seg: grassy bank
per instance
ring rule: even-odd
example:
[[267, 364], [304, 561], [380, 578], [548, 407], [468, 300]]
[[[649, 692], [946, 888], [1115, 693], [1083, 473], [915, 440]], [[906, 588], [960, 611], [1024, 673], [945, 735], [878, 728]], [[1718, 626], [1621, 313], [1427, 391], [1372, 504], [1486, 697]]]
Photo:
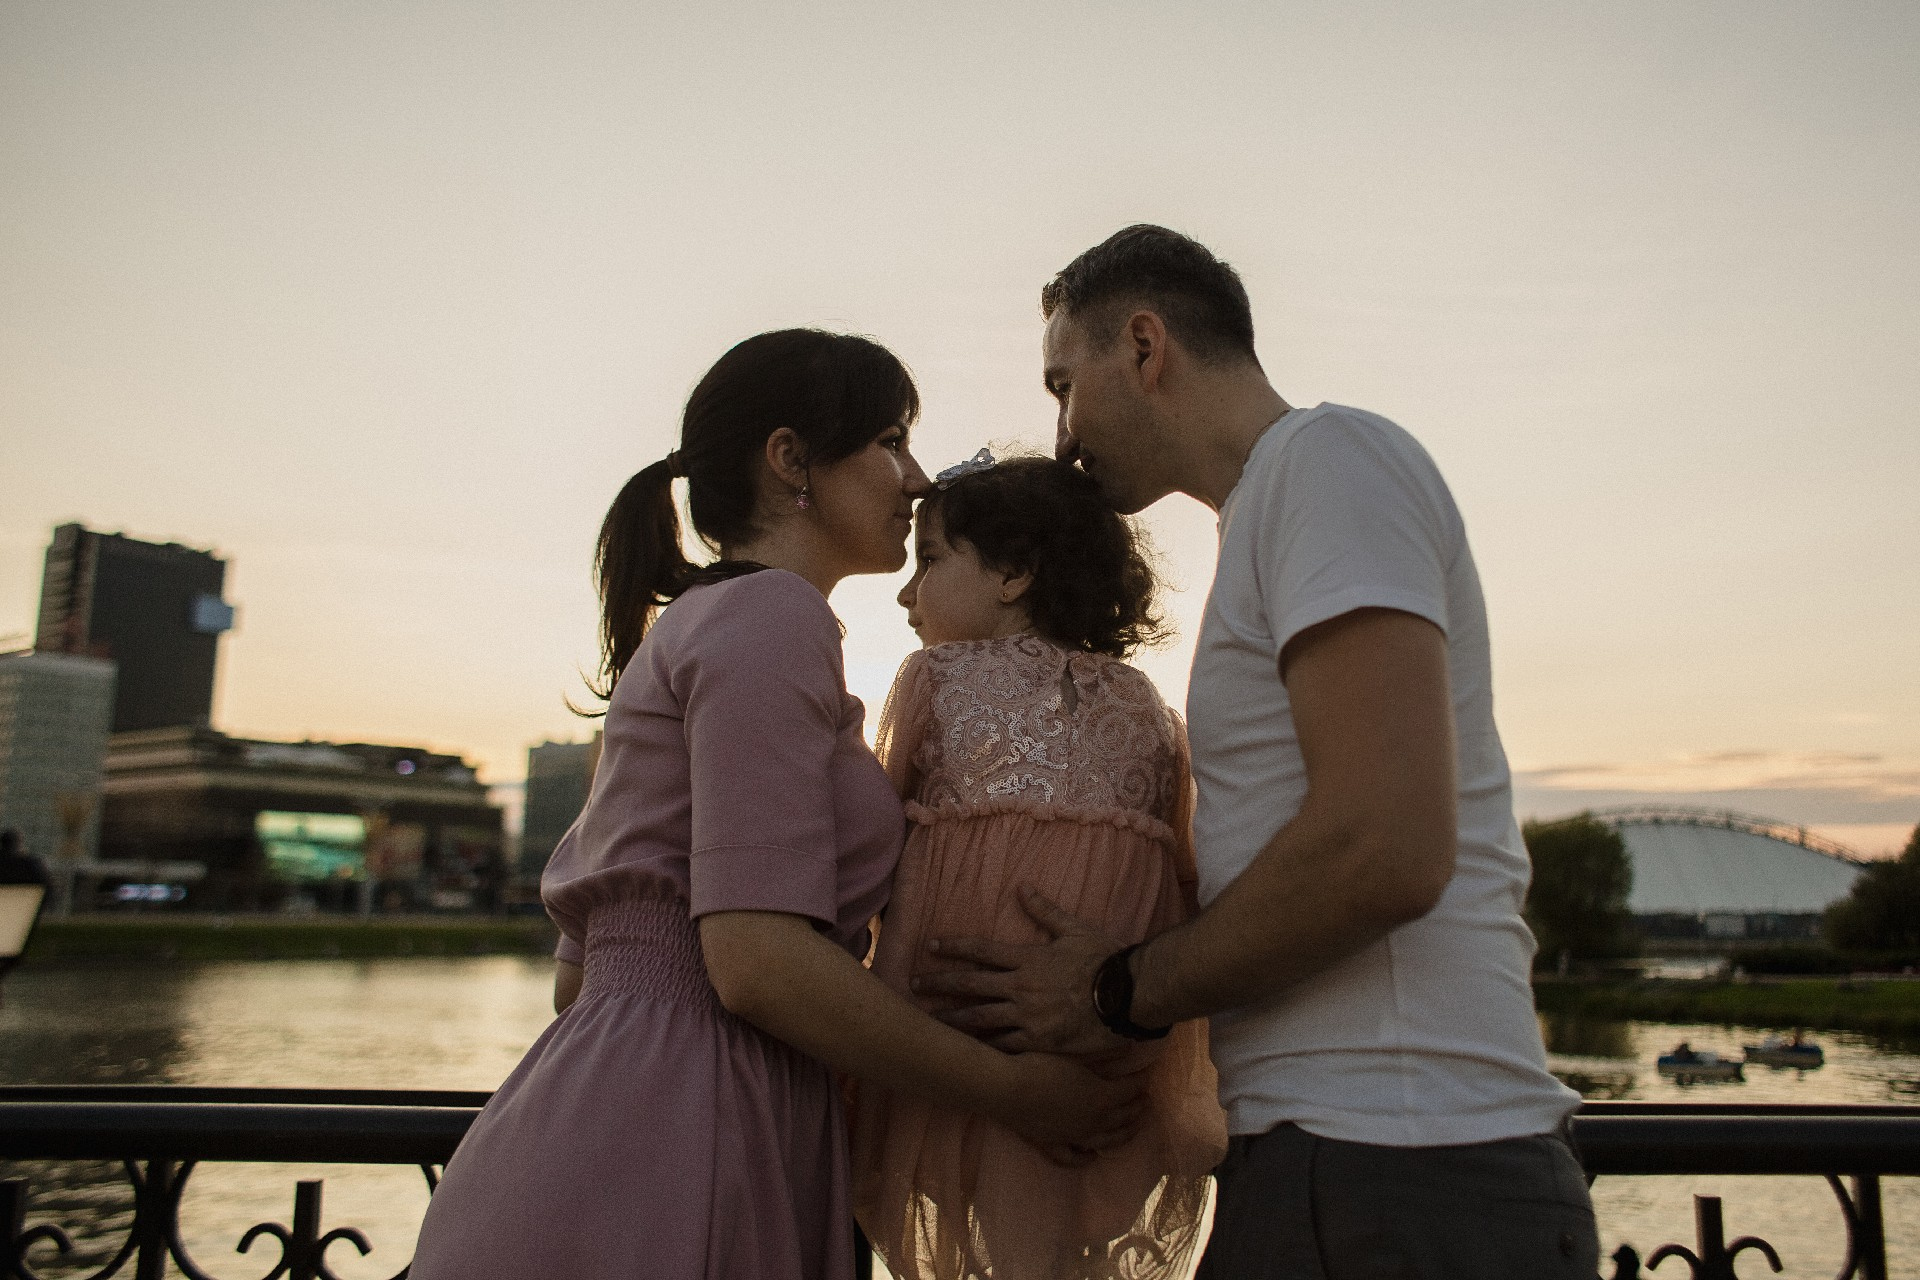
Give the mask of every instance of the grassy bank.
[[557, 936], [544, 915], [500, 918], [454, 918], [294, 919], [231, 917], [176, 917], [82, 918], [41, 921], [24, 958], [25, 963], [80, 960], [123, 960], [174, 961], [457, 956], [496, 954], [550, 954]]
[[1633, 981], [1577, 982], [1537, 979], [1534, 985], [1536, 1006], [1541, 1012], [1679, 1023], [1701, 1023], [1787, 1029], [1795, 1027], [1848, 1030], [1905, 1038], [1920, 1037], [1920, 981], [1850, 981], [1828, 978], [1807, 978], [1759, 983], [1733, 983], [1721, 981]]

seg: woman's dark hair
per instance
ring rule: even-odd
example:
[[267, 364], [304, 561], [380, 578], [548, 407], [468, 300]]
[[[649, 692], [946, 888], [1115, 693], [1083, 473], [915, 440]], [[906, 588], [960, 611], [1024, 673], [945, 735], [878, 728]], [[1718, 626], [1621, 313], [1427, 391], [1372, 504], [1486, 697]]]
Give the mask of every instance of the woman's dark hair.
[[1080, 254], [1044, 286], [1041, 295], [1041, 315], [1049, 320], [1059, 310], [1089, 326], [1089, 332], [1104, 340], [1116, 334], [1123, 317], [1122, 310], [1144, 307], [1159, 315], [1169, 332], [1200, 360], [1216, 363], [1250, 360], [1258, 365], [1249, 298], [1236, 271], [1192, 238], [1153, 224], [1134, 224]]
[[1032, 572], [1034, 581], [1023, 598], [1037, 632], [1062, 646], [1123, 658], [1140, 646], [1156, 644], [1169, 634], [1155, 607], [1158, 584], [1143, 535], [1126, 519], [1113, 511], [1090, 476], [1069, 464], [1042, 457], [1016, 457], [959, 478], [928, 495], [920, 505], [920, 516], [937, 513], [945, 540], [966, 542], [984, 565], [1000, 573]]
[[588, 682], [596, 696], [607, 700], [658, 610], [692, 586], [755, 571], [762, 565], [721, 560], [697, 567], [682, 554], [680, 522], [670, 488], [677, 475], [687, 479], [689, 517], [702, 542], [715, 552], [755, 535], [756, 480], [766, 440], [779, 427], [790, 427], [804, 443], [807, 464], [831, 464], [853, 455], [889, 429], [909, 424], [919, 415], [919, 396], [909, 371], [891, 352], [869, 338], [810, 329], [787, 329], [760, 334], [740, 342], [718, 360], [694, 388], [684, 409], [679, 447], [666, 458], [640, 470], [620, 490], [601, 525], [593, 570], [601, 600], [602, 663], [598, 682]]

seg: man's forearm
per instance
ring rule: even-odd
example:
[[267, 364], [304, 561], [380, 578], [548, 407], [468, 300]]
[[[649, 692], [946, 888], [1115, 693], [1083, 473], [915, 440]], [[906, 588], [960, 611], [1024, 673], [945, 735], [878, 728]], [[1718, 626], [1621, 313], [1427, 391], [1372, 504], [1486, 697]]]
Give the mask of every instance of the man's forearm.
[[1131, 958], [1136, 983], [1131, 1017], [1142, 1026], [1160, 1026], [1266, 1000], [1372, 944], [1398, 926], [1431, 911], [1451, 875], [1454, 849], [1450, 831], [1439, 829], [1382, 835], [1317, 812], [1310, 796], [1307, 806], [1270, 840], [1253, 862], [1199, 916], [1143, 945]]

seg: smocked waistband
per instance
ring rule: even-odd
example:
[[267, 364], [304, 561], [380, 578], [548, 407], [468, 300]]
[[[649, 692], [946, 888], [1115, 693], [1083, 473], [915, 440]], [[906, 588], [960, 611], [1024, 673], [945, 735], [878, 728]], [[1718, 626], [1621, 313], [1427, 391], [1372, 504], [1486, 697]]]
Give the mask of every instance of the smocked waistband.
[[718, 1011], [721, 1007], [705, 968], [697, 927], [683, 899], [631, 899], [595, 906], [587, 922], [582, 997], [613, 994], [644, 995], [702, 1005]]

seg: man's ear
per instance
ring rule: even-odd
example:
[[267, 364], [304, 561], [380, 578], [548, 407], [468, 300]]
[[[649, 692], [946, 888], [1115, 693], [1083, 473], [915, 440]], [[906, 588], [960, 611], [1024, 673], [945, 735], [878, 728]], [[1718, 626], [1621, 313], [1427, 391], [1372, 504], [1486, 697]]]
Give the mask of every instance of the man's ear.
[[1003, 574], [1003, 583], [1000, 593], [1000, 603], [1005, 604], [1012, 604], [1022, 599], [1033, 585], [1034, 575], [1030, 569], [1015, 575]]
[[1137, 310], [1128, 317], [1121, 339], [1128, 345], [1134, 366], [1143, 390], [1156, 390], [1164, 375], [1168, 351], [1168, 335], [1165, 324], [1158, 314], [1149, 310]]
[[809, 484], [808, 467], [808, 450], [804, 442], [792, 428], [780, 427], [769, 435], [764, 446], [764, 458], [775, 478], [791, 490], [797, 491]]

